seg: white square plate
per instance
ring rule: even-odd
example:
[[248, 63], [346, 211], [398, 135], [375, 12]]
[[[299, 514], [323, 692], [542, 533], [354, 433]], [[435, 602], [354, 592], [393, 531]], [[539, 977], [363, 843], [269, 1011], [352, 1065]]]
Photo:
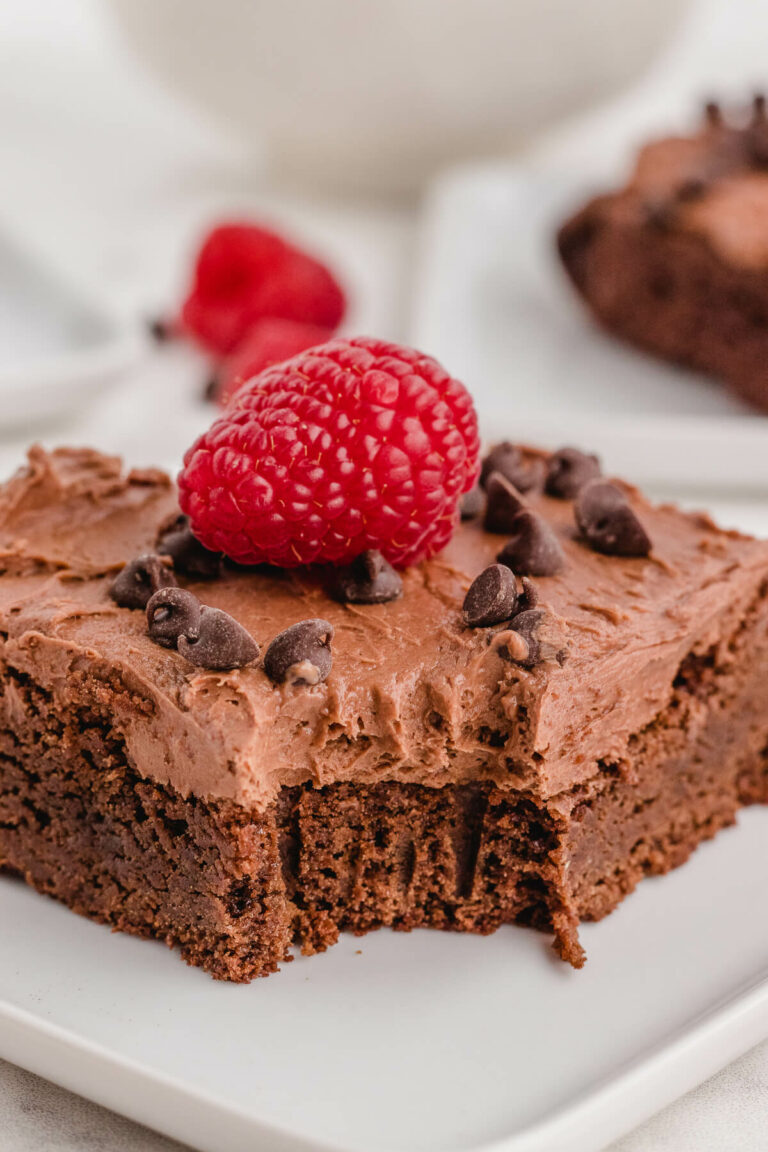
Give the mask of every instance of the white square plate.
[[348, 936], [326, 954], [285, 965], [280, 973], [245, 987], [216, 983], [158, 945], [110, 933], [6, 877], [0, 877], [0, 1056], [206, 1152], [333, 1150], [337, 1152], [577, 1152], [601, 1147], [768, 1035], [768, 920], [763, 913], [768, 876], [768, 809], [750, 809], [680, 869], [663, 878], [646, 880], [605, 922], [581, 927], [589, 962], [577, 973], [555, 958], [544, 935], [510, 926], [487, 938], [416, 931], [409, 935], [380, 931], [360, 940]]
[[528, 439], [549, 446], [572, 443], [601, 452], [607, 468], [643, 483], [714, 490], [768, 488], [768, 417], [754, 413], [715, 382], [648, 357], [609, 337], [592, 324], [566, 278], [555, 251], [555, 228], [593, 191], [582, 178], [537, 174], [519, 167], [499, 164], [456, 171], [439, 182], [428, 201], [412, 342], [438, 358], [473, 391], [486, 438]]

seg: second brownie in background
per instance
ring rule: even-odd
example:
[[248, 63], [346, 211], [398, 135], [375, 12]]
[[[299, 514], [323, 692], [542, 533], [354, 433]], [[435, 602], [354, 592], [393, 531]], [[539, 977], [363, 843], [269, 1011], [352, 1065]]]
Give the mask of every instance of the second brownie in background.
[[633, 174], [622, 189], [594, 198], [559, 228], [557, 246], [568, 275], [597, 320], [612, 333], [659, 356], [715, 376], [754, 406], [768, 411], [768, 122], [764, 97], [757, 96], [747, 111], [724, 114], [716, 103], [707, 104], [703, 123], [693, 136], [668, 138], [650, 143], [640, 151]]

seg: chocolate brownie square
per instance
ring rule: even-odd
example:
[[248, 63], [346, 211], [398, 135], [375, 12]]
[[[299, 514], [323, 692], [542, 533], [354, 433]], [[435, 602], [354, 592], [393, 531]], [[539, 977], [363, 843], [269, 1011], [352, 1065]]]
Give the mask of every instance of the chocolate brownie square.
[[[645, 876], [675, 868], [699, 843], [733, 821], [741, 805], [768, 800], [768, 544], [718, 529], [707, 517], [651, 505], [630, 485], [600, 480], [590, 457], [509, 448], [495, 454], [485, 478], [489, 508], [464, 521], [443, 553], [402, 573], [402, 596], [375, 604], [330, 597], [322, 572], [212, 565], [205, 576], [167, 531], [178, 511], [173, 483], [159, 471], [123, 472], [119, 461], [88, 450], [31, 451], [28, 464], [0, 490], [0, 866], [73, 909], [123, 931], [162, 940], [218, 978], [243, 981], [275, 971], [296, 945], [309, 953], [329, 946], [341, 931], [426, 927], [485, 933], [515, 922], [551, 932], [563, 958], [581, 965], [578, 922], [606, 915]], [[137, 557], [158, 551], [183, 591], [235, 619], [264, 650], [294, 624], [323, 618], [332, 628], [332, 668], [323, 680], [304, 673], [275, 684], [259, 659], [231, 669], [202, 667], [149, 635], [145, 610], [115, 602], [114, 581]], [[524, 582], [496, 570], [501, 553], [513, 561]]]
[[668, 138], [648, 144], [640, 153], [634, 171], [624, 188], [595, 197], [561, 227], [556, 241], [568, 275], [594, 317], [607, 331], [665, 359], [700, 370], [724, 381], [733, 391], [757, 408], [768, 409], [768, 124], [763, 97], [757, 97], [750, 115], [725, 117], [716, 104], [708, 105], [704, 125], [693, 136]]

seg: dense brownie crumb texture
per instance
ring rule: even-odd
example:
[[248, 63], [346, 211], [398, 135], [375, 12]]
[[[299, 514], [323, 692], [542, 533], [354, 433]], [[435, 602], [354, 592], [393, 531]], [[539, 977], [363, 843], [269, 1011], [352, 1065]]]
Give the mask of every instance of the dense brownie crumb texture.
[[623, 189], [596, 197], [563, 225], [558, 234], [558, 249], [570, 278], [596, 318], [612, 333], [665, 358], [719, 377], [751, 404], [768, 409], [768, 122], [764, 97], [758, 95], [749, 109], [723, 112], [717, 103], [707, 104], [700, 128], [691, 136], [668, 138], [648, 144], [639, 154], [634, 172]]
[[552, 932], [560, 955], [580, 967], [577, 922], [606, 915], [646, 874], [665, 872], [733, 818], [740, 804], [767, 799], [768, 545], [717, 529], [706, 517], [650, 505], [633, 487], [601, 477], [598, 460], [571, 448], [553, 454], [506, 443], [486, 456], [479, 487], [463, 498], [462, 521], [444, 551], [399, 573], [373, 552], [345, 568], [240, 566], [201, 547], [180, 515], [174, 485], [160, 471], [123, 472], [119, 461], [88, 450], [30, 451], [28, 464], [0, 490], [0, 628], [2, 731], [0, 735], [0, 866], [84, 914], [124, 931], [163, 940], [218, 978], [243, 981], [274, 971], [297, 944], [307, 954], [327, 947], [343, 930], [426, 927], [486, 933], [513, 921]]

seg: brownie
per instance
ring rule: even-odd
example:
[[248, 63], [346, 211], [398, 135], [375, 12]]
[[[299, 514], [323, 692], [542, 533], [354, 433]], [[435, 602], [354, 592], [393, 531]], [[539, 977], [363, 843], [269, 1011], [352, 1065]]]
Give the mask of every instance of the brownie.
[[[204, 576], [178, 560], [176, 577], [181, 588], [239, 621], [264, 652], [289, 625], [322, 617], [332, 628], [332, 667], [326, 679], [273, 682], [261, 657], [233, 670], [203, 668], [148, 636], [145, 611], [116, 604], [111, 587], [124, 565], [151, 551], [178, 512], [173, 484], [160, 471], [123, 472], [120, 462], [89, 450], [34, 450], [27, 465], [0, 490], [0, 867], [87, 916], [133, 934], [161, 939], [216, 977], [242, 982], [274, 971], [298, 945], [306, 954], [326, 948], [343, 931], [425, 927], [486, 933], [513, 922], [549, 932], [564, 959], [582, 965], [577, 923], [606, 915], [645, 876], [679, 866], [699, 843], [733, 821], [741, 805], [768, 800], [768, 544], [718, 529], [707, 517], [651, 505], [630, 485], [596, 479], [591, 459], [526, 449], [516, 455], [527, 491], [486, 478], [495, 524], [511, 516], [503, 532], [487, 531], [480, 516], [464, 520], [442, 554], [401, 574], [402, 594], [383, 603], [344, 602], [329, 595], [323, 571], [216, 566]], [[540, 565], [558, 570], [511, 583], [494, 569], [486, 580], [484, 616], [466, 590], [512, 544], [519, 569]]]
[[623, 189], [595, 197], [561, 227], [556, 241], [568, 275], [598, 322], [611, 333], [665, 359], [700, 370], [725, 382], [734, 392], [757, 408], [768, 409], [768, 125], [763, 98], [757, 97], [749, 115], [724, 117], [717, 105], [708, 105], [704, 123], [693, 136], [668, 138], [648, 144], [640, 153], [633, 173]]

